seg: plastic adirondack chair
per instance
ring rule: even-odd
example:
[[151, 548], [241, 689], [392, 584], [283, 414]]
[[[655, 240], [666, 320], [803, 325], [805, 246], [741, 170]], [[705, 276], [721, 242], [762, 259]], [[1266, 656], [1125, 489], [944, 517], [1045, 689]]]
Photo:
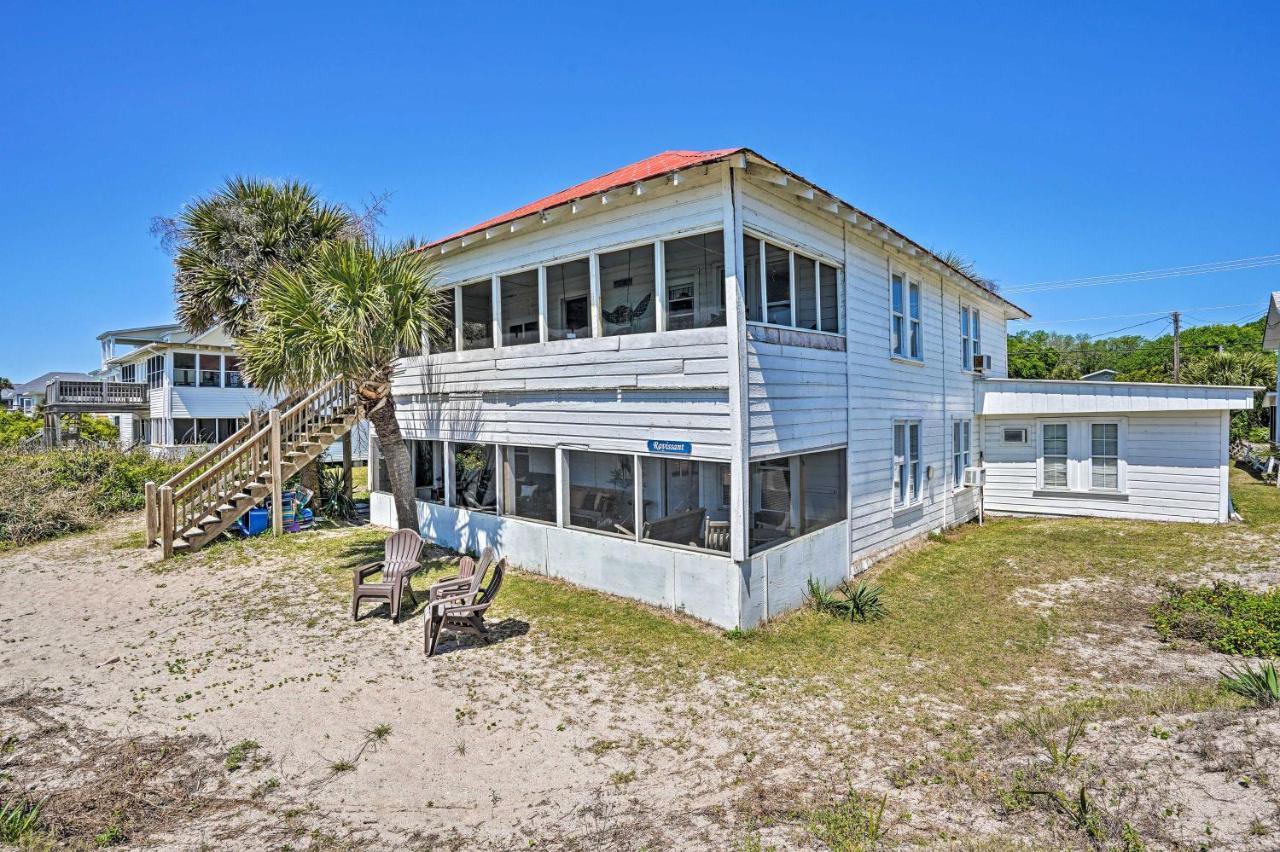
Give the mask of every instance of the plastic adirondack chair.
[[424, 616], [424, 652], [431, 657], [438, 646], [441, 634], [446, 630], [476, 636], [488, 642], [488, 629], [484, 621], [484, 615], [500, 588], [505, 572], [505, 561], [499, 561], [492, 570], [488, 583], [482, 585], [487, 565], [493, 561], [493, 551], [487, 547], [482, 554], [481, 562], [464, 586], [460, 580], [450, 588], [441, 589], [437, 597], [430, 601]]
[[[398, 622], [402, 596], [406, 588], [411, 599], [416, 606], [417, 600], [410, 582], [412, 576], [422, 570], [420, 559], [425, 542], [418, 533], [412, 530], [399, 530], [389, 536], [385, 542], [384, 559], [353, 568], [352, 618], [358, 620], [359, 603], [363, 600], [382, 600], [389, 604], [393, 624]], [[381, 577], [378, 582], [369, 582], [367, 578], [380, 571]]]

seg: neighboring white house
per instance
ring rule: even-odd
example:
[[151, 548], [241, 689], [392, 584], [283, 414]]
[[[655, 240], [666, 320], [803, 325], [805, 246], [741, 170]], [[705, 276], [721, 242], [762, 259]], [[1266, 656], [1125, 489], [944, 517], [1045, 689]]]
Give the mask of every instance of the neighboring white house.
[[245, 423], [252, 408], [269, 408], [278, 398], [248, 386], [240, 370], [239, 359], [228, 336], [218, 327], [196, 336], [173, 324], [106, 331], [97, 337], [102, 347], [101, 377], [113, 381], [145, 383], [148, 388], [148, 411], [135, 415], [110, 415], [119, 427], [123, 445], [143, 442], [157, 451], [221, 442]]
[[[993, 511], [1111, 515], [1218, 522], [1227, 520], [1226, 424], [1229, 411], [1253, 404], [1249, 389], [1064, 382], [1007, 382], [1005, 324], [1029, 314], [882, 222], [753, 151], [740, 149], [660, 154], [512, 211], [426, 246], [451, 294], [451, 326], [426, 355], [402, 359], [393, 382], [399, 422], [412, 447], [420, 529], [435, 542], [464, 551], [492, 545], [515, 565], [685, 612], [725, 627], [748, 627], [800, 604], [808, 577], [832, 584], [915, 538], [976, 516], [981, 493], [972, 484], [987, 470], [986, 508]], [[380, 463], [370, 468], [373, 520], [393, 524], [394, 510]]]
[[[136, 415], [106, 414], [118, 426], [122, 445], [147, 444], [157, 453], [183, 452], [193, 445], [219, 444], [244, 424], [253, 409], [266, 409], [278, 402], [279, 396], [253, 388], [244, 375], [232, 340], [219, 326], [194, 336], [177, 324], [162, 325], [106, 331], [98, 336], [102, 351], [102, 367], [94, 377], [114, 381], [147, 384], [147, 410]], [[352, 432], [354, 459], [367, 458], [367, 423]], [[329, 462], [341, 459], [341, 445], [334, 445], [324, 458]]]

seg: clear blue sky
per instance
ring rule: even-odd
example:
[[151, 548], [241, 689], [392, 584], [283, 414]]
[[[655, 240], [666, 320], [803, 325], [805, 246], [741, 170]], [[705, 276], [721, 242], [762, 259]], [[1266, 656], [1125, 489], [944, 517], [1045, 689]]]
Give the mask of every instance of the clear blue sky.
[[[746, 145], [814, 180], [929, 246], [962, 251], [1005, 286], [1280, 253], [1280, 6], [1273, 2], [1052, 4], [842, 3], [791, 11], [746, 3], [642, 4], [617, 14], [598, 3], [449, 4], [436, 11], [420, 3], [19, 4], [9, 0], [0, 29], [0, 248], [6, 265], [0, 374], [23, 381], [45, 370], [95, 368], [100, 330], [171, 320], [170, 261], [147, 231], [151, 216], [169, 213], [234, 173], [306, 179], [331, 199], [357, 203], [369, 192], [392, 191], [387, 236], [438, 235], [663, 149]], [[1058, 323], [1066, 319], [1240, 303], [1244, 308], [1188, 312], [1190, 322], [1258, 315], [1270, 289], [1280, 289], [1280, 266], [1152, 282], [1014, 296], [1039, 317], [1068, 332], [1102, 333], [1143, 318]]]

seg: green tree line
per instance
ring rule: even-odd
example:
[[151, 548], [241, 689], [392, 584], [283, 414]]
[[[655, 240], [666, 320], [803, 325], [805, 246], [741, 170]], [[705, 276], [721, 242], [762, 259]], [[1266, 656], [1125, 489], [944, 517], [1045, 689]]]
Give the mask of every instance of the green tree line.
[[[1174, 381], [1172, 333], [1151, 337], [1134, 334], [1102, 338], [1045, 331], [1025, 330], [1008, 336], [1009, 376], [1016, 378], [1041, 379], [1074, 379], [1102, 369], [1116, 370], [1116, 381], [1165, 383]], [[1276, 358], [1261, 349], [1265, 318], [1242, 324], [1214, 324], [1184, 329], [1181, 334], [1181, 382], [1192, 384], [1217, 384], [1257, 386], [1273, 390], [1276, 385]], [[1238, 412], [1233, 418], [1233, 437], [1251, 436], [1258, 441], [1266, 438], [1258, 433], [1267, 421], [1261, 406], [1263, 393], [1259, 391], [1254, 410]]]

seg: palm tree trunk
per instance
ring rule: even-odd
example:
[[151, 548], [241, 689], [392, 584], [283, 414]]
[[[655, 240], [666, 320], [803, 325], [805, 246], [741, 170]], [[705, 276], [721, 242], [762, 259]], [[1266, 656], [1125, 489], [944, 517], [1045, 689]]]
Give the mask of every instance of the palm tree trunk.
[[396, 510], [398, 528], [419, 531], [416, 502], [410, 453], [401, 434], [396, 417], [394, 398], [388, 395], [383, 403], [369, 412], [369, 418], [378, 439], [378, 447], [384, 459]]

